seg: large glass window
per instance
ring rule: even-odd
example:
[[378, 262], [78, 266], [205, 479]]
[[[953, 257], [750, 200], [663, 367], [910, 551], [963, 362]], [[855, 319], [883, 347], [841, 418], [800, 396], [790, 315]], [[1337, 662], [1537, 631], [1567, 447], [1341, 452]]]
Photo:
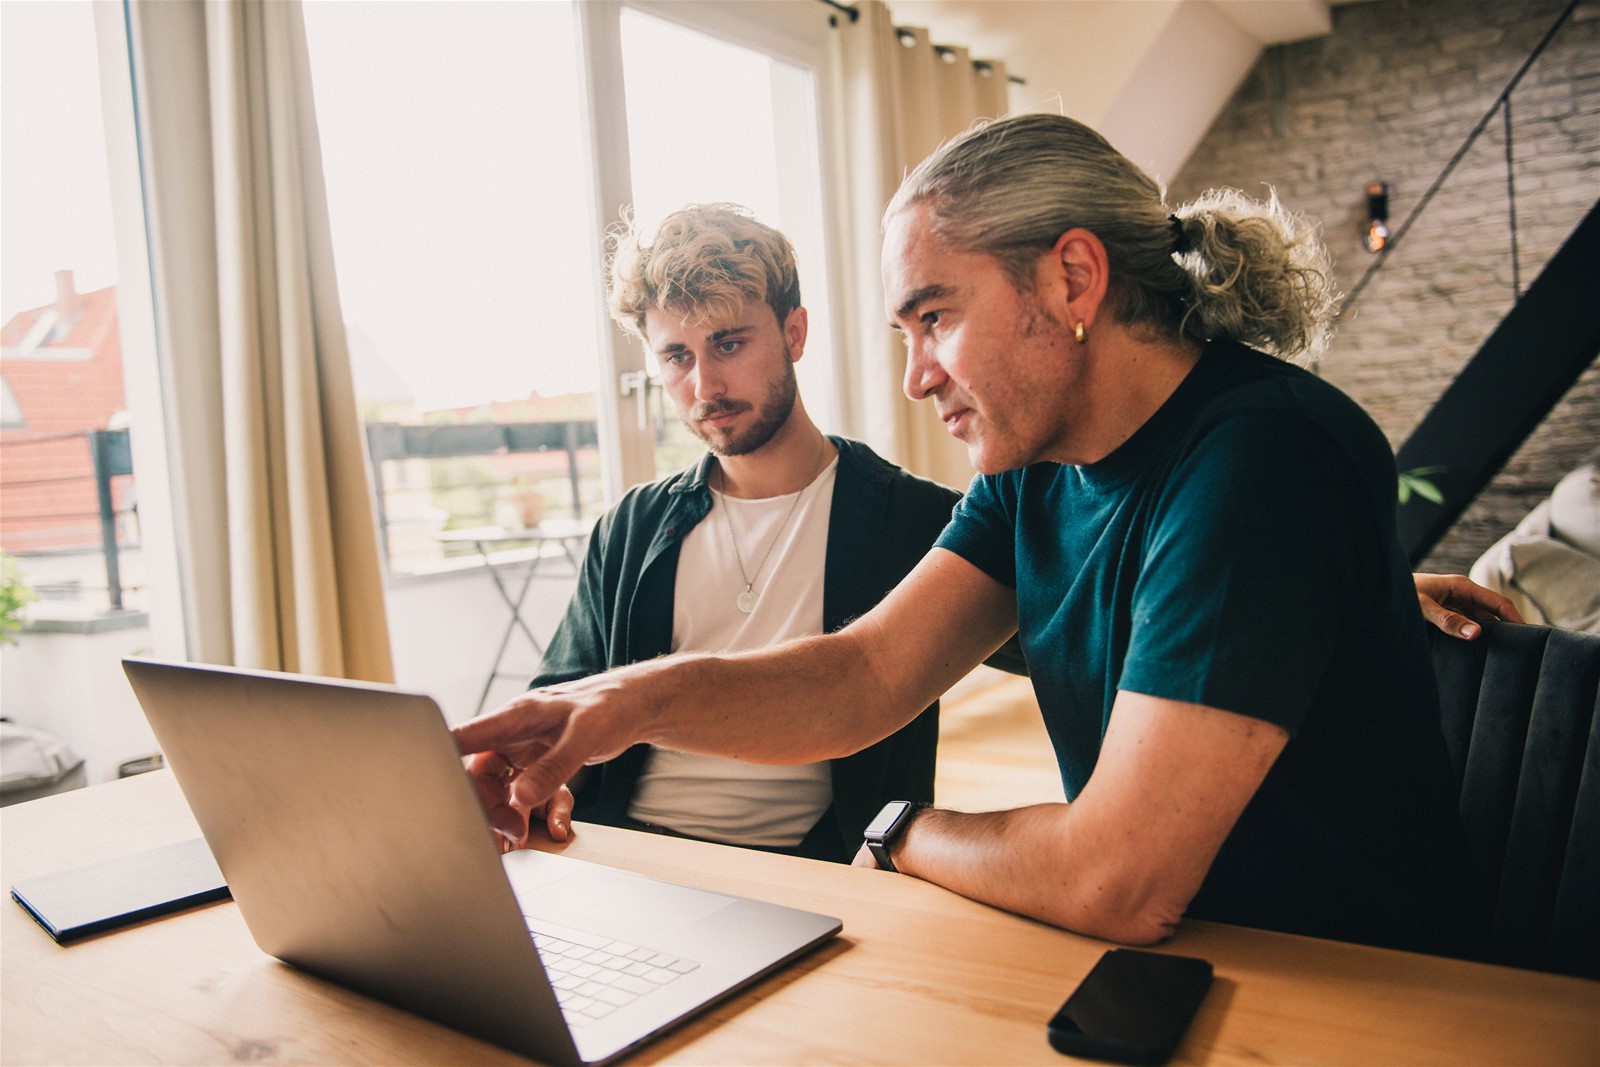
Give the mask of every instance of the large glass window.
[[[645, 225], [686, 201], [737, 200], [796, 242], [813, 331], [800, 374], [812, 414], [829, 425], [827, 296], [812, 67], [748, 34], [811, 8], [648, 0], [524, 3], [315, 3], [303, 4], [341, 299], [373, 468], [398, 682], [435, 693], [455, 718], [509, 695], [530, 676], [576, 578], [568, 541], [512, 537], [530, 529], [583, 529], [630, 481], [684, 465], [697, 451], [654, 390], [626, 392], [618, 371], [643, 364], [604, 318], [600, 230], [630, 204]], [[183, 655], [182, 601], [165, 471], [134, 470], [142, 439], [159, 463], [164, 439], [123, 6], [0, 0], [3, 319], [0, 383], [0, 676], [5, 717], [56, 734], [86, 760], [81, 775], [99, 781], [150, 756], [155, 747], [118, 668], [124, 654]]]
[[[796, 367], [809, 412], [826, 430], [832, 427], [827, 274], [823, 243], [813, 75], [810, 70], [642, 11], [626, 9], [621, 17], [633, 202], [637, 220], [647, 228], [684, 203], [735, 202], [753, 211], [759, 219], [782, 230], [796, 246], [802, 291], [812, 322], [806, 355]], [[678, 470], [702, 451], [699, 441], [677, 422], [658, 390], [655, 408], [658, 474]]]
[[[161, 471], [134, 470], [126, 355], [151, 348], [146, 322], [125, 323], [121, 310], [130, 298], [119, 270], [108, 143], [132, 145], [126, 61], [102, 86], [102, 53], [96, 42], [96, 7], [88, 2], [30, 3], [5, 0], [0, 5], [0, 269], [0, 397], [0, 706], [8, 723], [5, 803], [75, 783], [101, 781], [148, 766], [156, 745], [120, 673], [119, 658], [158, 647], [150, 622], [166, 608], [150, 582], [146, 527], [163, 519], [152, 512], [140, 487], [154, 485]], [[181, 620], [157, 619], [181, 635]], [[125, 58], [126, 46], [107, 53], [114, 59]]]
[[107, 590], [103, 567], [95, 558], [100, 550], [100, 523], [89, 433], [111, 429], [125, 407], [116, 308], [116, 268], [92, 13], [88, 4], [37, 5], [7, 1], [4, 6], [0, 155], [4, 168], [4, 196], [0, 198], [0, 233], [4, 234], [0, 318], [4, 322], [0, 369], [5, 384], [6, 418], [0, 443], [0, 545], [23, 560], [35, 588], [104, 608], [120, 591]]
[[[388, 575], [389, 614], [399, 680], [444, 695], [447, 706], [470, 712], [524, 686], [573, 586], [572, 542], [538, 537], [593, 522], [620, 484], [606, 482], [606, 452], [624, 447], [654, 453], [659, 474], [681, 468], [701, 451], [653, 388], [621, 397], [601, 281], [604, 224], [617, 221], [619, 204], [600, 207], [598, 167], [646, 227], [685, 202], [737, 201], [792, 235], [800, 251], [814, 338], [800, 372], [814, 415], [828, 419], [826, 291], [811, 72], [798, 66], [630, 7], [547, 4], [306, 4], [305, 14], [341, 296], [372, 458]], [[590, 115], [625, 115], [626, 130], [595, 130]], [[617, 143], [625, 145], [631, 166], [618, 175]], [[514, 623], [507, 600], [519, 604], [528, 629]]]
[[[426, 571], [473, 546], [433, 536], [448, 529], [518, 524], [541, 516], [592, 517], [603, 505], [595, 451], [595, 401], [600, 323], [593, 293], [599, 253], [586, 217], [590, 186], [572, 14], [567, 4], [382, 4], [307, 4], [305, 10], [339, 281], [359, 397], [368, 426], [438, 426], [433, 437], [368, 430], [380, 466], [385, 544], [391, 573]], [[452, 435], [448, 427], [530, 424], [577, 427], [578, 449], [471, 454], [471, 434]]]
[[[542, 539], [551, 529], [579, 530], [604, 508], [596, 404], [603, 311], [595, 297], [600, 252], [588, 211], [592, 184], [573, 7], [561, 4], [307, 4], [304, 8], [339, 285], [373, 470], [398, 681], [437, 693], [454, 714], [465, 714], [526, 684], [573, 581], [576, 542]], [[529, 621], [516, 626], [502, 588]]]

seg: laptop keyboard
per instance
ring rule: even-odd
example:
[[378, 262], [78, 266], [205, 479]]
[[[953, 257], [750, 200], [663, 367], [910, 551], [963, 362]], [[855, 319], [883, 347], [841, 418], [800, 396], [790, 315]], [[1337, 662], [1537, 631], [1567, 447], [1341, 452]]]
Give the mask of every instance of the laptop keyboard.
[[697, 969], [700, 963], [637, 945], [528, 919], [528, 927], [538, 948], [565, 1018], [570, 1026], [580, 1026], [652, 992]]

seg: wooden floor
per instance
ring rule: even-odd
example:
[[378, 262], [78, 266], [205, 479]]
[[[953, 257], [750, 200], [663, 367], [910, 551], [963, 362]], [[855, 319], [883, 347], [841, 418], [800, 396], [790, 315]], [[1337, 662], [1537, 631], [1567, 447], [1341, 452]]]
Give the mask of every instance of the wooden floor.
[[941, 725], [935, 788], [938, 806], [967, 811], [993, 810], [1064, 799], [1059, 775], [1029, 680], [981, 666], [949, 692], [941, 703]]

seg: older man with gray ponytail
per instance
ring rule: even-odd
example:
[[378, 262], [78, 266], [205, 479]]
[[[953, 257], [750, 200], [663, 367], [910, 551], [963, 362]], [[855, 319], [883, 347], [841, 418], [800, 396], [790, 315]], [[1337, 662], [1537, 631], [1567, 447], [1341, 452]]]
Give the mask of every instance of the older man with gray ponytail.
[[[978, 127], [941, 148], [908, 177], [885, 214], [883, 272], [889, 316], [908, 346], [905, 392], [931, 402], [980, 472], [932, 551], [880, 605], [842, 631], [748, 654], [668, 657], [533, 694], [456, 732], [464, 752], [493, 750], [518, 769], [510, 798], [526, 804], [546, 797], [584, 761], [641, 740], [773, 763], [807, 762], [861, 749], [900, 726], [1017, 631], [1060, 767], [1066, 802], [977, 814], [891, 803], [869, 829], [859, 860], [1090, 935], [1133, 944], [1160, 941], [1188, 916], [1426, 951], [1468, 951], [1474, 905], [1469, 862], [1457, 824], [1418, 596], [1395, 531], [1395, 465], [1382, 433], [1352, 401], [1290, 360], [1313, 354], [1326, 339], [1336, 296], [1315, 229], [1276, 205], [1221, 192], [1173, 209], [1157, 185], [1088, 128], [1063, 116], [1025, 115]], [[1509, 608], [1454, 586], [1435, 590], [1491, 615]]]

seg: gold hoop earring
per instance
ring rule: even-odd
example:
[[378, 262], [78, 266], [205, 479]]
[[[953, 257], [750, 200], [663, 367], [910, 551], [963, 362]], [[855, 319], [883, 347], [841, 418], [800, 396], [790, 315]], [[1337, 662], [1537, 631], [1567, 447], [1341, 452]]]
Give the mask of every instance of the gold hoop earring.
[[1086, 325], [1081, 319], [1076, 325], [1074, 332], [1075, 340], [1080, 344], [1085, 343], [1086, 337]]

